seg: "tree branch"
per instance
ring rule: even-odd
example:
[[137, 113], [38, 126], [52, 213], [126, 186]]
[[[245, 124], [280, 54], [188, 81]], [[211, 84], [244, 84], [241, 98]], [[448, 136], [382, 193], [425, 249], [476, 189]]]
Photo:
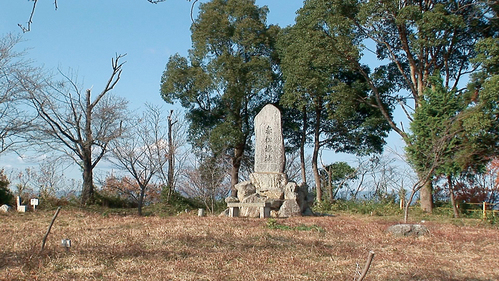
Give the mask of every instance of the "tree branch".
[[29, 19], [27, 23], [27, 27], [25, 28], [23, 25], [19, 24], [18, 25], [24, 33], [28, 32], [32, 29], [31, 28], [32, 21], [34, 14], [36, 8], [37, 0], [33, 0], [33, 6]]
[[125, 54], [123, 55], [116, 55], [116, 56], [112, 61], [112, 66], [113, 72], [110, 77], [104, 89], [91, 104], [90, 107], [91, 110], [98, 103], [107, 92], [111, 91], [118, 82], [120, 79], [122, 71], [122, 65], [127, 62], [119, 63], [119, 59], [127, 55]]

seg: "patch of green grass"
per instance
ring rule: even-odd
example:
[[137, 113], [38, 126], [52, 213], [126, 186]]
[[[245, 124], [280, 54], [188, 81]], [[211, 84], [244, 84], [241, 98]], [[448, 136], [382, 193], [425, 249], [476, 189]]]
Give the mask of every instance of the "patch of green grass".
[[371, 200], [362, 200], [364, 201], [356, 200], [337, 200], [333, 203], [327, 201], [317, 202], [314, 206], [313, 211], [319, 213], [325, 213], [346, 212], [356, 214], [363, 214], [379, 216], [385, 216], [402, 215], [403, 213], [398, 204], [393, 203], [389, 203], [379, 202]]
[[[459, 226], [476, 226], [499, 227], [499, 214], [489, 210], [486, 219], [482, 219], [482, 210], [478, 208], [473, 208], [466, 206], [460, 209], [460, 218], [454, 218], [453, 210], [449, 204], [437, 204], [431, 214], [425, 212], [417, 205], [411, 206], [409, 212], [409, 222], [413, 222], [430, 221], [440, 223], [447, 223]], [[404, 210], [400, 208], [399, 204], [391, 202], [385, 203], [372, 200], [361, 201], [343, 200], [338, 200], [333, 203], [325, 201], [321, 202], [316, 202], [313, 209], [316, 213], [339, 214], [356, 214], [380, 217], [387, 220], [402, 221], [404, 216]]]
[[276, 219], [272, 218], [271, 218], [267, 220], [266, 227], [270, 229], [290, 230], [303, 231], [317, 231], [324, 234], [325, 230], [323, 228], [316, 225], [311, 225], [309, 226], [302, 224], [298, 226], [293, 227], [286, 225], [278, 223]]

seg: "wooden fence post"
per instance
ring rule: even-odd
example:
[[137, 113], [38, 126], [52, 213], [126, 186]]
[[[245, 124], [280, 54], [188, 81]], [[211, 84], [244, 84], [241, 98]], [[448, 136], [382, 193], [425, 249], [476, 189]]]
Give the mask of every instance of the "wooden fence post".
[[483, 212], [482, 219], [486, 219], [487, 217], [486, 210], [487, 206], [486, 208], [487, 203], [485, 202], [483, 202]]
[[368, 257], [364, 268], [360, 276], [357, 280], [358, 281], [362, 281], [365, 277], [366, 276], [371, 264], [374, 257], [374, 252], [372, 251], [370, 251], [368, 255]]

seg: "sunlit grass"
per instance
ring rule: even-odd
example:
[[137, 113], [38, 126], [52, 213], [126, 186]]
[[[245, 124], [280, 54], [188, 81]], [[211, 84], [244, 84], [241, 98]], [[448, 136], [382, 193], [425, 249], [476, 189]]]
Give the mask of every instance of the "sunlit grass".
[[[426, 219], [425, 225], [430, 229], [430, 235], [418, 238], [410, 237], [394, 237], [386, 232], [386, 228], [400, 220], [399, 216], [375, 216], [338, 212], [332, 216], [271, 219], [228, 218], [215, 216], [197, 217], [196, 212], [184, 213], [167, 217], [154, 216], [142, 217], [116, 210], [105, 213], [74, 208], [62, 210], [53, 227], [44, 251], [40, 253], [41, 241], [55, 210], [26, 213], [12, 213], [0, 215], [1, 226], [0, 231], [0, 280], [89, 280], [93, 279], [118, 280], [352, 280], [361, 270], [370, 249], [376, 253], [366, 280], [499, 280], [497, 250], [499, 246], [499, 229], [483, 224], [462, 224]], [[61, 239], [71, 239], [72, 247], [67, 251], [60, 245]], [[420, 222], [422, 218], [415, 214], [414, 218]]]

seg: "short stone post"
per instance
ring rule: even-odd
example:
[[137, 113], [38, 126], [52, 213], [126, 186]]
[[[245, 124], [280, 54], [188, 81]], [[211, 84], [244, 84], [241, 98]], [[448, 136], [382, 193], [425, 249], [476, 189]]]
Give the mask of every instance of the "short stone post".
[[239, 217], [239, 207], [229, 207], [229, 217]]
[[270, 203], [266, 202], [265, 204], [264, 202], [264, 206], [260, 207], [260, 218], [269, 218], [270, 216]]
[[205, 210], [203, 208], [199, 208], [198, 211], [198, 216], [200, 217], [204, 217], [205, 215]]
[[65, 248], [67, 252], [68, 252], [71, 246], [71, 240], [69, 239], [62, 239], [61, 242], [61, 246]]

